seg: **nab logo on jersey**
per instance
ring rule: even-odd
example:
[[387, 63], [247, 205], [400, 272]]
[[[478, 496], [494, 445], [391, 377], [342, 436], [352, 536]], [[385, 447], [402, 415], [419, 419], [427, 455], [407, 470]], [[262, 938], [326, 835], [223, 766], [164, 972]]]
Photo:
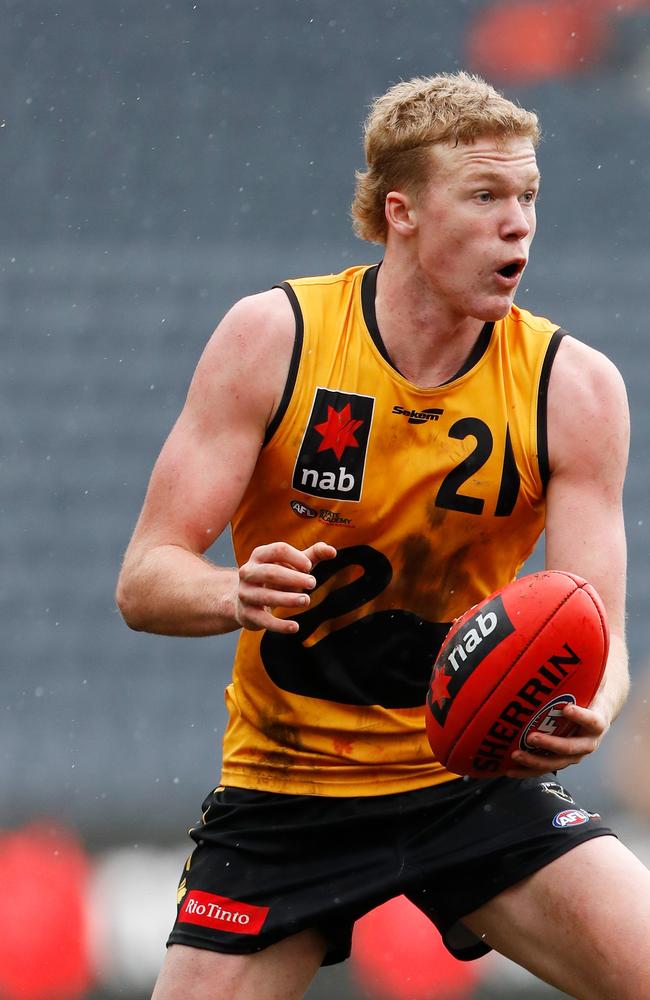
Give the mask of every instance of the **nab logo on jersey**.
[[358, 501], [361, 495], [367, 448], [375, 398], [318, 387], [316, 392], [311, 413], [296, 461], [292, 482], [293, 488], [309, 495], [329, 499]]

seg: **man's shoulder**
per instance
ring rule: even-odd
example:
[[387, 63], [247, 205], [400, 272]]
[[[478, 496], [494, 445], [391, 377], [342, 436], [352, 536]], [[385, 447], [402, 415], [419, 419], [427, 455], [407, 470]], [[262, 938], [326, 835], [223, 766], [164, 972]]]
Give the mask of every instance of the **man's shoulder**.
[[553, 367], [571, 371], [571, 377], [582, 372], [584, 376], [593, 372], [596, 378], [620, 378], [620, 374], [613, 361], [601, 351], [568, 331], [561, 325], [543, 316], [536, 315], [514, 304], [504, 321], [514, 327], [525, 328], [535, 333], [544, 333], [548, 335], [558, 332], [561, 338], [561, 348], [558, 342], [558, 363]]
[[337, 273], [291, 277], [282, 282], [279, 286], [289, 285], [298, 289], [303, 288], [308, 289], [322, 287], [344, 286], [352, 284], [362, 279], [364, 273], [371, 267], [376, 266], [371, 264], [360, 264], [351, 266]]
[[544, 316], [534, 314], [528, 310], [513, 304], [509, 312], [503, 321], [507, 324], [520, 328], [525, 328], [537, 333], [552, 333], [558, 330], [562, 329], [561, 325]]

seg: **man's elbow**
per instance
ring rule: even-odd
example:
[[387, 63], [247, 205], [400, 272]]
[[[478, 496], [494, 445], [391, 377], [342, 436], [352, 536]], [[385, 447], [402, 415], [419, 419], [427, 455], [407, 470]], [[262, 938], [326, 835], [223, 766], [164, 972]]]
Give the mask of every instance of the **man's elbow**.
[[124, 621], [129, 628], [135, 631], [146, 631], [146, 617], [144, 613], [143, 603], [139, 595], [139, 589], [123, 570], [118, 579], [115, 594], [116, 605]]

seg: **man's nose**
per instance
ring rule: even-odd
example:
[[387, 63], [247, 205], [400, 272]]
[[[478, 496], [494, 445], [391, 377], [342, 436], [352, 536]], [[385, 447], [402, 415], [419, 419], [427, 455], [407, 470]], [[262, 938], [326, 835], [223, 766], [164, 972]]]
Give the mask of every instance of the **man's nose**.
[[525, 208], [518, 199], [514, 199], [512, 202], [508, 202], [507, 210], [502, 221], [501, 234], [503, 238], [510, 239], [524, 239], [530, 234], [533, 228], [533, 210], [530, 208]]

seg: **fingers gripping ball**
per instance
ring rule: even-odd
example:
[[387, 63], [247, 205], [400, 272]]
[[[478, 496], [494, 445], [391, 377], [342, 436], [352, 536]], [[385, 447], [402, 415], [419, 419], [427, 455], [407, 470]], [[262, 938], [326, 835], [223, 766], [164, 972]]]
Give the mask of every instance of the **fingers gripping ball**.
[[535, 752], [527, 739], [536, 731], [568, 737], [577, 729], [562, 713], [567, 703], [588, 707], [599, 687], [605, 667], [609, 645], [609, 633], [603, 603], [594, 588], [584, 580], [567, 572], [545, 571], [520, 577], [475, 606], [453, 624], [433, 667], [426, 703], [426, 724], [429, 741], [437, 758], [452, 772], [475, 777], [492, 777], [509, 770], [512, 752], [519, 749]]

